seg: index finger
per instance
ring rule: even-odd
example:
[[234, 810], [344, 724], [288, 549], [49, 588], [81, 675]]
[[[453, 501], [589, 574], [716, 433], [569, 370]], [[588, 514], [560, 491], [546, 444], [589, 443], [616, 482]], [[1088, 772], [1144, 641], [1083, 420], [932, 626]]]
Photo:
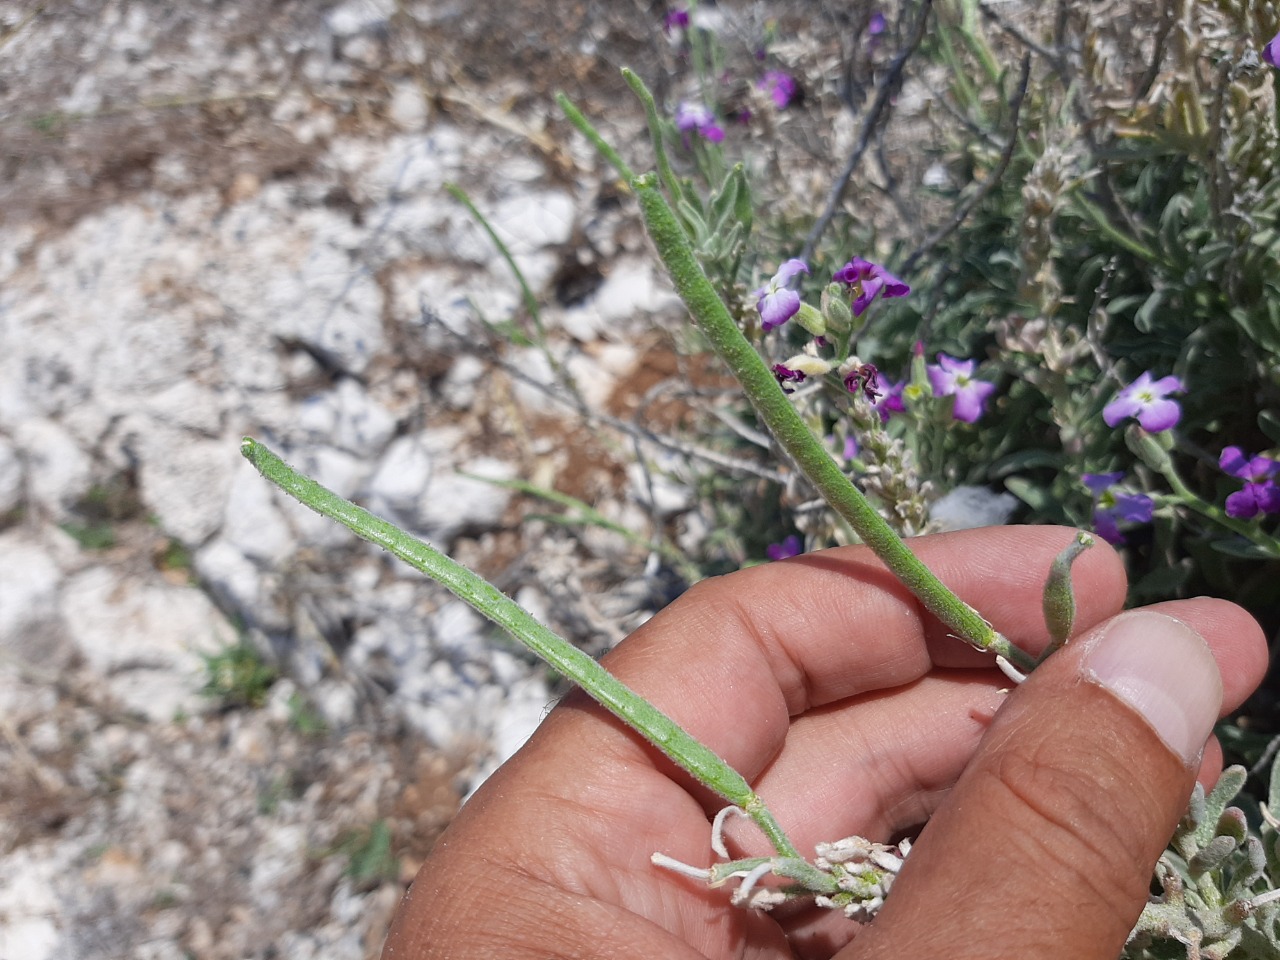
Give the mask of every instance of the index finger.
[[[914, 682], [936, 665], [990, 664], [990, 658], [968, 658], [955, 650], [962, 646], [864, 546], [824, 551], [703, 581], [629, 637], [603, 661], [612, 672], [714, 750], [751, 781], [781, 748], [792, 716], [841, 699]], [[912, 541], [912, 551], [958, 595], [1019, 646], [1035, 654], [1049, 642], [1042, 612], [1042, 589], [1052, 561], [1077, 532], [1063, 527], [998, 527], [921, 537]], [[1101, 542], [1080, 556], [1072, 570], [1077, 600], [1076, 630], [1084, 630], [1122, 610], [1127, 583], [1120, 558]]]

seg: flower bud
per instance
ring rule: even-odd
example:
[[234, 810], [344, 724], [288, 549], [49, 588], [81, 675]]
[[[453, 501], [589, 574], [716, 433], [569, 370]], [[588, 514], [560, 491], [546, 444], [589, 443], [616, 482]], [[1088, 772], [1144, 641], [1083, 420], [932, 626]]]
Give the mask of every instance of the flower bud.
[[1173, 468], [1169, 452], [1156, 434], [1151, 434], [1134, 426], [1125, 432], [1125, 440], [1130, 449], [1134, 453], [1150, 468], [1160, 474], [1168, 474]]
[[825, 288], [821, 296], [821, 312], [826, 321], [827, 327], [836, 332], [843, 332], [848, 330], [852, 322], [852, 313], [847, 302], [847, 288], [841, 283], [832, 283]]
[[829, 362], [820, 358], [806, 354], [798, 354], [785, 361], [784, 366], [791, 370], [798, 371], [808, 376], [823, 376], [833, 368]]
[[823, 315], [816, 309], [807, 303], [802, 302], [794, 318], [806, 331], [815, 336], [822, 336], [826, 333], [827, 325]]

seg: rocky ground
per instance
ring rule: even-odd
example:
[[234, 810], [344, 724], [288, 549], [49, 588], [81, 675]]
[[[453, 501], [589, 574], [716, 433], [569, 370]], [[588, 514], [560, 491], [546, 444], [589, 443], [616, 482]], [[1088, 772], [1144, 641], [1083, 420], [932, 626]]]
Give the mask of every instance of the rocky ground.
[[[650, 331], [673, 297], [654, 277], [636, 228], [604, 193], [595, 157], [551, 118], [550, 90], [595, 88], [596, 107], [622, 95], [611, 59], [648, 43], [640, 10], [568, 5], [578, 27], [559, 37], [521, 5], [386, 2], [185, 4], [89, 1], [0, 5], [4, 178], [0, 193], [0, 804], [0, 958], [375, 956], [398, 894], [465, 792], [521, 740], [554, 699], [543, 675], [460, 605], [410, 571], [275, 494], [238, 456], [240, 436], [256, 435], [342, 493], [356, 496], [468, 559], [577, 638], [604, 647], [658, 602], [641, 553], [607, 536], [594, 554], [546, 524], [516, 532], [523, 507], [508, 491], [458, 473], [525, 478], [595, 498], [619, 520], [645, 524], [614, 446], [537, 388], [555, 378], [534, 348], [496, 349], [478, 318], [504, 320], [517, 311], [519, 288], [485, 236], [441, 186], [454, 180], [475, 196], [541, 296], [560, 356], [599, 407], [624, 416], [670, 356]], [[253, 650], [282, 677], [259, 695], [234, 677], [208, 697], [209, 657], [231, 670], [228, 650]]]
[[[640, 412], [648, 428], [670, 433], [720, 388], [675, 350], [676, 300], [653, 266], [636, 219], [589, 146], [560, 119], [550, 94], [564, 88], [627, 149], [643, 149], [643, 121], [616, 72], [622, 63], [659, 68], [669, 51], [657, 8], [641, 2], [534, 1], [379, 0], [161, 3], [156, 0], [0, 2], [0, 761], [0, 959], [374, 957], [399, 893], [463, 796], [528, 734], [556, 696], [543, 672], [463, 606], [410, 570], [275, 493], [239, 456], [239, 438], [254, 435], [325, 484], [446, 547], [586, 648], [604, 650], [673, 595], [669, 572], [617, 534], [530, 518], [546, 506], [486, 481], [517, 478], [589, 501], [613, 522], [697, 543], [712, 523], [689, 485], [688, 459], [628, 426]], [[445, 182], [465, 188], [509, 247], [541, 303], [548, 350], [501, 338], [492, 325], [528, 322], [518, 283]], [[740, 34], [758, 31], [768, 10], [744, 3], [725, 22]], [[847, 146], [853, 121], [833, 114], [831, 136]], [[789, 150], [841, 156], [793, 135]]]

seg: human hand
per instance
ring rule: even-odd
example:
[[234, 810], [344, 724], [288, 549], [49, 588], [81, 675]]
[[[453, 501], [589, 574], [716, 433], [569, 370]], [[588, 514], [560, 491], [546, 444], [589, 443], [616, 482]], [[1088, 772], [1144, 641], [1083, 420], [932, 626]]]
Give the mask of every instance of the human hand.
[[[1117, 556], [1101, 543], [1075, 562], [1076, 638], [1010, 694], [989, 660], [950, 637], [864, 547], [823, 551], [700, 583], [607, 656], [608, 669], [726, 759], [753, 784], [801, 851], [853, 834], [885, 842], [927, 822], [877, 920], [866, 927], [812, 907], [761, 914], [729, 906], [729, 894], [651, 865], [653, 851], [693, 864], [709, 863], [710, 817], [724, 804], [578, 690], [554, 710], [527, 745], [484, 784], [444, 834], [401, 905], [383, 958], [688, 958], [1035, 957], [1116, 958], [1147, 897], [1153, 867], [1183, 812], [1197, 772], [1210, 784], [1220, 771], [1221, 753], [1214, 740], [1200, 753], [1219, 714], [1235, 708], [1261, 679], [1267, 655], [1261, 630], [1243, 610], [1219, 600], [1199, 599], [1158, 604], [1120, 617], [1126, 580]], [[1005, 527], [919, 538], [912, 548], [948, 585], [1023, 649], [1037, 653], [1048, 641], [1040, 608], [1043, 582], [1053, 557], [1070, 539], [1063, 528]], [[728, 831], [735, 857], [772, 853], [748, 824]]]

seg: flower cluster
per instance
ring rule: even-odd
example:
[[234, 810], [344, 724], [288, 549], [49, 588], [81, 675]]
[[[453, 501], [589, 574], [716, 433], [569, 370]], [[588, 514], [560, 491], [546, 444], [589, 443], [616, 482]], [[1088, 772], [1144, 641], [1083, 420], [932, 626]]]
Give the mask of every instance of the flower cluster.
[[[794, 392], [792, 385], [804, 382], [807, 377], [828, 372], [831, 366], [813, 354], [828, 344], [823, 323], [830, 322], [841, 328], [854, 315], [862, 315], [876, 298], [897, 298], [908, 294], [911, 287], [878, 264], [856, 256], [833, 274], [833, 285], [824, 293], [822, 312], [802, 302], [799, 293], [787, 287], [798, 275], [810, 273], [806, 264], [797, 258], [783, 262], [771, 280], [753, 293], [764, 332], [775, 330], [799, 315], [801, 324], [815, 337], [806, 353], [773, 366], [772, 371], [786, 393]], [[936, 363], [924, 367], [933, 397], [952, 397], [952, 415], [955, 420], [973, 424], [982, 417], [997, 385], [976, 377], [977, 360], [955, 358], [939, 352]], [[908, 380], [885, 380], [876, 366], [851, 357], [838, 371], [847, 392], [862, 394], [884, 421], [905, 410], [904, 394]], [[830, 300], [841, 299], [844, 319], [840, 320]], [[835, 295], [843, 287], [848, 300]], [[1134, 389], [1142, 387], [1141, 377]]]
[[780, 110], [785, 109], [795, 97], [798, 91], [797, 83], [791, 75], [779, 70], [767, 70], [756, 86], [772, 99], [776, 108]]
[[877, 295], [882, 294], [886, 298], [900, 297], [908, 295], [911, 287], [890, 273], [883, 267], [859, 257], [855, 257], [833, 275], [833, 281], [847, 285], [853, 297], [852, 308], [854, 316], [861, 316]]
[[1154, 503], [1151, 498], [1143, 494], [1126, 492], [1117, 488], [1124, 475], [1122, 471], [1104, 474], [1084, 474], [1081, 479], [1093, 495], [1094, 501], [1093, 519], [1095, 532], [1110, 543], [1117, 546], [1125, 543], [1126, 539], [1119, 529], [1119, 523], [1148, 523], [1153, 517]]
[[723, 128], [719, 126], [712, 111], [704, 104], [685, 101], [678, 106], [675, 115], [675, 123], [677, 130], [684, 134], [694, 133], [712, 143], [718, 143], [724, 140], [725, 134]]
[[1149, 370], [1141, 374], [1134, 382], [1122, 389], [1115, 399], [1104, 407], [1103, 418], [1108, 426], [1114, 428], [1128, 418], [1135, 418], [1142, 428], [1152, 434], [1170, 429], [1177, 424], [1181, 415], [1181, 409], [1176, 401], [1168, 399], [1169, 394], [1186, 390], [1180, 379], [1171, 375], [1154, 381]]
[[[876, 297], [891, 298], [906, 296], [910, 291], [909, 285], [894, 276], [883, 267], [856, 256], [833, 274], [833, 282], [844, 285], [852, 300], [852, 314], [860, 317]], [[784, 324], [801, 309], [800, 295], [786, 287], [800, 273], [809, 273], [808, 265], [801, 260], [792, 258], [784, 262], [770, 281], [754, 293], [763, 326], [766, 332]]]
[[1280, 475], [1280, 461], [1261, 456], [1248, 457], [1239, 447], [1229, 446], [1221, 452], [1219, 464], [1221, 469], [1230, 476], [1246, 481], [1243, 489], [1228, 496], [1226, 500], [1226, 511], [1229, 516], [1239, 519], [1250, 519], [1260, 513], [1267, 514], [1280, 513], [1280, 489], [1275, 482], [1275, 478]]
[[[972, 424], [980, 419], [997, 385], [975, 377], [977, 361], [958, 359], [939, 352], [936, 363], [926, 367], [932, 394], [937, 397], [953, 397], [952, 413], [955, 420]], [[822, 314], [832, 313], [827, 296], [842, 285], [851, 301], [842, 308], [847, 323], [851, 311], [854, 316], [861, 316], [876, 298], [894, 298], [909, 295], [910, 287], [882, 266], [855, 256], [832, 275], [834, 285], [824, 296]], [[798, 275], [810, 273], [804, 261], [792, 258], [782, 263], [771, 280], [753, 293], [763, 330], [768, 333], [805, 311], [800, 322], [812, 333], [818, 334], [819, 311], [802, 303], [799, 293], [787, 287]], [[861, 392], [886, 422], [893, 413], [905, 411], [904, 392], [908, 382], [883, 380], [875, 365], [850, 359], [850, 363], [839, 371], [845, 387], [851, 394]], [[801, 356], [773, 366], [774, 375], [789, 393], [789, 384], [804, 382], [805, 376], [823, 372], [808, 367], [826, 363], [811, 357]], [[828, 340], [817, 334], [813, 347], [828, 346]], [[807, 319], [810, 313], [818, 319], [813, 322]]]

